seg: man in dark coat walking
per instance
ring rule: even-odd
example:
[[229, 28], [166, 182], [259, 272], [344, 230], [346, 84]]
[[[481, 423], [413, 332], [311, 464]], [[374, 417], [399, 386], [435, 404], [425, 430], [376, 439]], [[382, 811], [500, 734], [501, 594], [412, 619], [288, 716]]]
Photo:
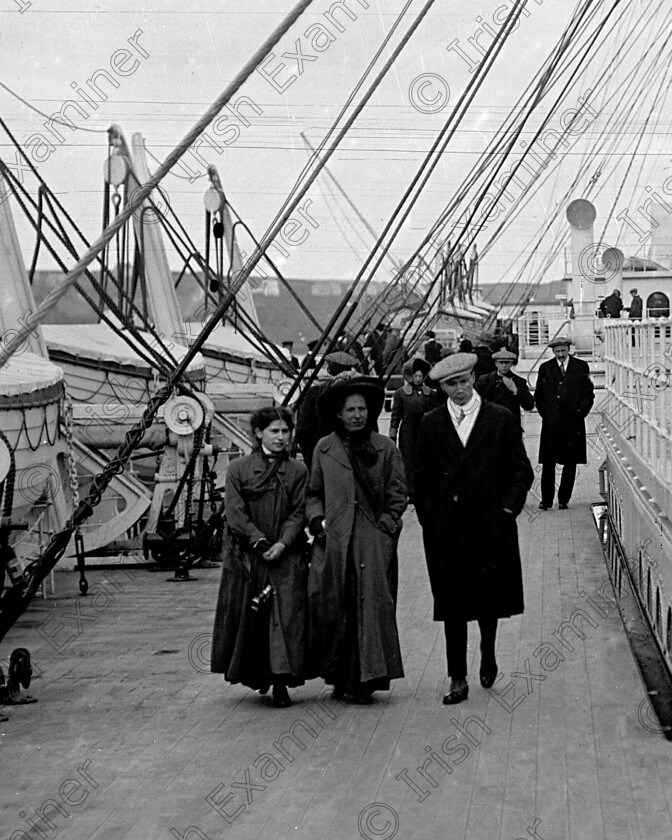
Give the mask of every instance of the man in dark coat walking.
[[555, 482], [556, 464], [562, 464], [563, 468], [558, 493], [559, 509], [567, 509], [572, 493], [575, 480], [577, 464], [587, 464], [585, 420], [594, 402], [594, 391], [588, 363], [568, 354], [572, 339], [561, 336], [552, 340], [548, 345], [556, 357], [540, 365], [535, 392], [535, 403], [542, 420], [539, 456], [539, 461], [542, 465], [540, 510], [547, 510], [552, 507], [555, 494]]
[[521, 568], [516, 521], [534, 477], [516, 420], [508, 410], [481, 399], [474, 389], [476, 355], [460, 353], [444, 358], [429, 374], [438, 381], [448, 401], [425, 415], [421, 422], [415, 469], [415, 505], [423, 531], [423, 541], [434, 602], [434, 620], [444, 622], [450, 689], [443, 699], [445, 704], [459, 703], [467, 698], [467, 621], [478, 620], [481, 633], [480, 681], [483, 687], [490, 688], [498, 675], [495, 642], [498, 619], [522, 613], [524, 608]]
[[481, 397], [488, 401], [504, 407], [511, 411], [517, 419], [522, 431], [521, 409], [529, 411], [534, 409], [534, 399], [525, 380], [511, 371], [518, 359], [516, 354], [503, 348], [492, 354], [492, 359], [496, 366], [496, 371], [479, 377], [474, 387]]

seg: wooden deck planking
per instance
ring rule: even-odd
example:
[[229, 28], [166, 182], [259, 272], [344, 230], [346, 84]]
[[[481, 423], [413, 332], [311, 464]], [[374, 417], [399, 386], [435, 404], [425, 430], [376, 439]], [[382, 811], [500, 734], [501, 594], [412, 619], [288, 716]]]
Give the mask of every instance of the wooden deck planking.
[[[36, 601], [3, 643], [4, 660], [15, 646], [28, 646], [42, 675], [30, 688], [40, 704], [8, 710], [12, 721], [1, 725], [3, 806], [0, 818], [8, 836], [27, 826], [18, 813], [24, 808], [30, 815], [89, 759], [89, 769], [98, 786], [67, 820], [57, 813], [48, 836], [92, 840], [169, 837], [173, 826], [181, 837], [190, 825], [212, 840], [227, 836], [249, 840], [370, 837], [426, 839], [441, 836], [467, 840], [527, 838], [536, 819], [539, 837], [624, 840], [667, 840], [672, 836], [671, 745], [653, 731], [655, 720], [643, 717], [644, 693], [615, 609], [584, 628], [584, 641], [568, 631], [571, 653], [552, 635], [576, 608], [587, 608], [582, 591], [591, 596], [607, 576], [588, 505], [598, 499], [595, 474], [581, 469], [570, 511], [536, 514], [534, 498], [519, 520], [526, 593], [526, 614], [501, 623], [497, 651], [502, 686], [515, 683], [507, 698], [525, 697], [518, 707], [509, 711], [478, 683], [479, 652], [476, 626], [470, 627], [470, 698], [458, 707], [440, 705], [447, 683], [442, 627], [433, 622], [419, 528], [412, 508], [408, 513], [400, 547], [399, 625], [406, 677], [368, 708], [324, 700], [324, 728], [301, 749], [289, 744], [293, 761], [248, 804], [244, 790], [229, 787], [249, 771], [255, 784], [261, 780], [252, 763], [264, 752], [279, 754], [272, 744], [298, 719], [310, 724], [323, 688], [317, 681], [294, 691], [295, 705], [279, 711], [253, 693], [195, 669], [188, 658], [191, 641], [210, 634], [219, 570], [199, 570], [196, 584], [166, 584], [165, 575], [136, 570], [132, 582], [115, 572], [125, 589], [92, 621], [83, 621], [83, 633], [60, 655], [39, 635], [38, 626], [51, 612], [56, 617], [91, 603], [76, 596], [76, 575], [57, 574], [57, 598]], [[451, 733], [470, 751], [450, 773], [430, 764], [436, 787], [423, 780], [416, 770]], [[565, 659], [527, 694], [518, 672], [543, 672], [534, 650], [554, 638]], [[228, 807], [247, 806], [230, 825], [204, 799], [218, 785], [236, 795]], [[478, 745], [467, 742], [450, 719], [459, 722], [478, 717], [490, 731], [469, 728]], [[424, 801], [397, 776], [404, 769], [429, 792]], [[528, 420], [527, 447], [534, 453], [538, 430]], [[106, 574], [99, 570], [88, 573], [92, 584]]]

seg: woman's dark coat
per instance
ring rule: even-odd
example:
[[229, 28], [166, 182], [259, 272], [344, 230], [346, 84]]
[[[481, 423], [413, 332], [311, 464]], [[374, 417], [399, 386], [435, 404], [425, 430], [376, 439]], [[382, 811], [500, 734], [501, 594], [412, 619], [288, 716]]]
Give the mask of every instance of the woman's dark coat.
[[437, 404], [436, 393], [424, 384], [419, 390], [406, 383], [394, 393], [389, 432], [390, 439], [396, 443], [398, 434], [398, 446], [401, 453], [405, 471], [408, 495], [413, 495], [413, 459], [422, 416]]
[[325, 665], [335, 657], [333, 649], [339, 623], [345, 611], [346, 568], [350, 551], [356, 574], [357, 608], [360, 679], [362, 683], [383, 678], [394, 679], [404, 677], [396, 621], [397, 540], [402, 527], [401, 518], [407, 504], [403, 465], [399, 451], [390, 439], [373, 431], [370, 436], [370, 447], [376, 459], [366, 470], [370, 485], [374, 488], [374, 505], [360, 492], [356, 493], [354, 473], [342, 440], [335, 432], [320, 440], [315, 450], [306, 507], [307, 519], [312, 522], [317, 517], [325, 520], [325, 537], [314, 542], [308, 581], [309, 619], [309, 676], [325, 676]]
[[483, 401], [466, 446], [460, 441], [445, 404], [426, 414], [421, 422], [415, 471], [416, 508], [423, 530], [425, 552], [433, 596], [435, 620], [497, 618], [522, 613], [524, 608], [521, 567], [515, 518], [521, 511], [534, 474], [526, 454], [517, 422], [508, 410]]
[[[222, 576], [215, 618], [211, 663], [211, 671], [225, 674], [228, 681], [257, 689], [273, 683], [273, 675], [283, 675], [286, 685], [300, 685], [304, 678], [306, 590], [305, 543], [305, 496], [308, 480], [307, 467], [294, 459], [283, 459], [276, 474], [256, 490], [260, 477], [269, 469], [269, 462], [259, 450], [234, 461], [228, 467], [225, 492], [225, 509], [226, 521]], [[281, 542], [288, 546], [277, 561], [267, 562], [251, 547], [262, 537], [272, 543]], [[251, 609], [252, 598], [259, 594], [268, 582], [275, 592], [271, 600], [255, 614]]]
[[570, 464], [583, 464], [587, 463], [585, 420], [594, 402], [594, 391], [588, 364], [570, 355], [567, 360], [565, 373], [563, 378], [556, 358], [544, 362], [540, 367], [535, 392], [535, 403], [542, 420], [539, 455], [539, 463]]

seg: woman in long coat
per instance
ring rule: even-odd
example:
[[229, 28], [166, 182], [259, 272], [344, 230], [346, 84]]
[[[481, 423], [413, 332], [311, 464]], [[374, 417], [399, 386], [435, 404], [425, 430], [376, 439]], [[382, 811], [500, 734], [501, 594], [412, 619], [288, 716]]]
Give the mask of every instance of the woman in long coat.
[[225, 491], [226, 524], [223, 557], [223, 570], [214, 626], [211, 671], [225, 674], [227, 681], [242, 684], [265, 693], [272, 683], [274, 706], [281, 707], [292, 705], [286, 688], [304, 684], [306, 573], [304, 558], [305, 544], [305, 496], [308, 479], [307, 467], [287, 454], [294, 422], [291, 412], [284, 408], [264, 408], [254, 414], [251, 423], [258, 446], [250, 455], [233, 461], [227, 471]]
[[409, 500], [413, 501], [413, 460], [422, 416], [431, 409], [437, 406], [439, 401], [436, 395], [424, 382], [431, 366], [428, 362], [421, 358], [416, 358], [405, 364], [403, 369], [405, 384], [394, 393], [389, 432], [389, 436], [393, 442], [398, 443], [404, 465]]
[[322, 676], [337, 697], [349, 694], [355, 702], [368, 703], [374, 690], [388, 690], [391, 679], [404, 677], [396, 623], [397, 543], [407, 502], [403, 465], [399, 451], [389, 438], [371, 431], [384, 402], [384, 387], [379, 380], [357, 376], [346, 378], [344, 374], [323, 395], [319, 406], [324, 416], [332, 417], [335, 431], [320, 440], [315, 449], [306, 509], [311, 532], [315, 537], [308, 581], [309, 617], [309, 676]]

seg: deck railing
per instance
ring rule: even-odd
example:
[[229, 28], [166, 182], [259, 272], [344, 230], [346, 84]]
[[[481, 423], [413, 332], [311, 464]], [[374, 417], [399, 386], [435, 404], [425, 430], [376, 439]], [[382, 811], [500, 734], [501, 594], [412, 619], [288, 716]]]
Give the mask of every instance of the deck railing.
[[605, 384], [608, 395], [600, 407], [604, 417], [630, 444], [654, 473], [668, 488], [672, 488], [672, 319], [666, 318], [633, 322], [629, 321], [604, 321], [604, 342]]

